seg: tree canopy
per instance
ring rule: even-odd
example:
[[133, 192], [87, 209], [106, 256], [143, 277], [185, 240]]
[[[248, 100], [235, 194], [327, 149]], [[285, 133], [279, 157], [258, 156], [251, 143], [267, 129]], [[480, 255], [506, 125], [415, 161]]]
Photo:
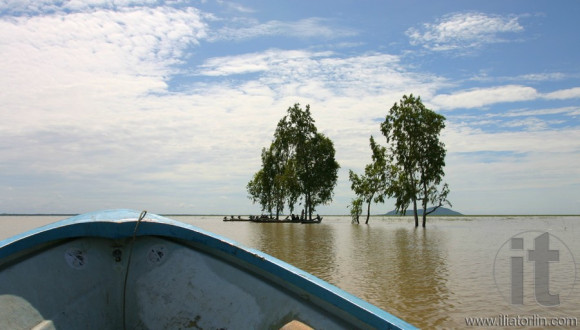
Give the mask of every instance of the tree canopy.
[[[420, 202], [424, 211], [422, 226], [425, 227], [426, 221], [426, 216], [445, 204], [452, 205], [447, 199], [449, 189], [446, 183], [441, 186], [444, 172], [446, 150], [444, 144], [439, 139], [440, 133], [445, 127], [445, 117], [425, 107], [421, 101], [420, 97], [415, 98], [412, 94], [408, 96], [404, 95], [400, 102], [393, 105], [381, 126], [381, 132], [386, 137], [392, 169], [392, 175], [393, 179], [390, 192], [396, 199], [395, 205], [397, 212], [404, 214], [409, 205], [413, 205], [416, 227], [418, 223], [417, 203]], [[428, 203], [435, 206], [427, 213]]]
[[332, 141], [323, 134], [318, 132], [308, 104], [303, 111], [298, 103], [287, 109], [287, 114], [279, 121], [274, 134], [274, 139], [269, 148], [262, 151], [262, 167], [254, 176], [247, 186], [249, 196], [253, 201], [261, 204], [263, 209], [271, 213], [275, 208], [277, 218], [283, 210], [284, 205], [288, 205], [290, 212], [294, 211], [294, 206], [299, 200], [303, 201], [305, 214], [311, 219], [316, 206], [332, 201], [333, 190], [337, 182], [339, 165], [335, 159], [335, 150]]
[[[387, 195], [391, 180], [390, 173], [387, 162], [387, 157], [386, 148], [376, 143], [372, 135], [370, 138], [370, 145], [372, 153], [372, 162], [365, 167], [364, 174], [358, 175], [349, 169], [349, 179], [351, 182], [351, 188], [358, 197], [357, 203], [362, 203], [358, 199], [367, 203], [367, 215], [365, 224], [368, 224], [370, 216], [370, 208], [372, 202], [378, 203], [382, 203]], [[361, 205], [352, 204], [353, 207], [361, 207]], [[356, 221], [358, 224], [358, 216]]]
[[247, 188], [249, 195], [253, 202], [259, 202], [262, 206], [262, 210], [272, 214], [274, 209], [277, 216], [282, 212], [284, 205], [284, 198], [286, 194], [285, 175], [284, 170], [281, 165], [276, 159], [271, 145], [269, 149], [263, 148], [261, 157], [262, 161], [262, 167], [259, 171], [255, 173], [253, 179], [247, 184]]
[[359, 224], [359, 219], [360, 215], [362, 212], [362, 206], [363, 200], [359, 197], [360, 198], [352, 199], [351, 203], [348, 207], [350, 208], [350, 212], [352, 220], [352, 224], [353, 223]]

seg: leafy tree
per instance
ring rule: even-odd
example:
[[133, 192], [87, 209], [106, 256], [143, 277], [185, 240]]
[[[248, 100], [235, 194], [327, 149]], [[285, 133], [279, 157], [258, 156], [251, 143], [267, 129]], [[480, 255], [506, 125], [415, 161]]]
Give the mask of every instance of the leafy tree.
[[272, 146], [269, 149], [263, 148], [261, 157], [262, 161], [262, 167], [254, 176], [252, 180], [248, 183], [247, 188], [250, 198], [255, 202], [259, 202], [262, 206], [262, 211], [267, 211], [271, 216], [275, 208], [277, 220], [284, 207], [284, 200], [287, 191], [284, 180], [285, 178], [282, 166], [277, 160], [274, 154]]
[[299, 187], [304, 197], [306, 214], [312, 219], [312, 215], [317, 205], [326, 203], [332, 201], [333, 190], [337, 182], [339, 166], [335, 159], [335, 150], [332, 141], [321, 133], [316, 133], [313, 138], [306, 142], [304, 147], [305, 151], [303, 160], [298, 162], [300, 165], [297, 172]]
[[[281, 211], [286, 202], [292, 212], [296, 203], [301, 197], [304, 202], [304, 209], [310, 220], [317, 205], [327, 203], [332, 200], [332, 193], [337, 181], [339, 166], [335, 159], [335, 151], [332, 141], [323, 134], [318, 132], [310, 112], [310, 106], [307, 104], [305, 111], [300, 108], [299, 103], [287, 109], [287, 115], [280, 120], [277, 126], [272, 143], [268, 152], [263, 151], [262, 160], [262, 169], [255, 174], [254, 178], [247, 186], [250, 197], [254, 202], [258, 202], [266, 209], [275, 207]], [[262, 185], [270, 185], [273, 187], [266, 187]]]
[[247, 184], [246, 188], [248, 192], [248, 196], [254, 203], [259, 202], [262, 206], [262, 211], [267, 210], [270, 214], [272, 210], [270, 189], [267, 188], [272, 186], [264, 182], [268, 179], [265, 177], [264, 170], [260, 169], [259, 171], [255, 173], [251, 181]]
[[350, 205], [348, 207], [350, 208], [350, 212], [352, 219], [352, 223], [359, 223], [359, 218], [362, 212], [362, 205], [363, 201], [361, 198], [357, 198], [352, 200]]
[[387, 188], [390, 181], [390, 173], [387, 164], [387, 157], [386, 148], [377, 144], [372, 136], [370, 138], [370, 145], [372, 152], [372, 162], [365, 167], [365, 171], [363, 175], [357, 175], [351, 170], [349, 170], [349, 179], [351, 182], [351, 188], [359, 198], [362, 201], [367, 202], [367, 215], [365, 224], [368, 224], [370, 216], [370, 208], [372, 202], [379, 203], [383, 203], [388, 192]]
[[[426, 216], [445, 204], [452, 205], [447, 199], [449, 192], [447, 183], [440, 186], [444, 175], [444, 171], [446, 150], [444, 145], [439, 139], [440, 132], [445, 128], [445, 117], [425, 107], [422, 103], [420, 97], [415, 98], [412, 94], [408, 96], [404, 95], [400, 102], [393, 105], [381, 126], [381, 130], [389, 145], [390, 156], [393, 162], [393, 179], [391, 187], [391, 191], [396, 199], [396, 211], [404, 215], [409, 205], [413, 205], [415, 221], [415, 226], [418, 226], [418, 218], [417, 203], [420, 202], [423, 209], [422, 227], [426, 226]], [[434, 204], [433, 208], [427, 213], [427, 204]]]

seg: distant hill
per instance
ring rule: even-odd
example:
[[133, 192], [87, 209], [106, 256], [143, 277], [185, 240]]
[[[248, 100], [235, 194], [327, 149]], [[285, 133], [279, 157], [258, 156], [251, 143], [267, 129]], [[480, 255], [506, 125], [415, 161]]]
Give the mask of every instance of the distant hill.
[[[441, 207], [434, 212], [428, 215], [433, 216], [459, 216], [464, 215], [460, 213], [447, 208]], [[394, 211], [396, 210], [393, 210], [385, 214], [387, 216], [395, 216], [400, 215]], [[412, 216], [413, 214], [413, 210], [411, 209], [412, 210], [407, 210], [405, 214], [407, 216]], [[423, 211], [424, 210], [420, 209], [419, 208], [418, 213], [422, 217]], [[429, 211], [433, 208], [428, 208], [428, 212]]]

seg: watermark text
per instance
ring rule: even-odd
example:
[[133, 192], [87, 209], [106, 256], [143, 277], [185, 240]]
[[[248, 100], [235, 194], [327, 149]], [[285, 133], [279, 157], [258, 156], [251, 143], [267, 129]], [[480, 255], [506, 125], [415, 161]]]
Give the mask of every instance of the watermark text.
[[499, 315], [491, 317], [465, 317], [465, 324], [469, 327], [544, 327], [542, 328], [551, 327], [578, 327], [578, 317], [546, 317], [535, 314], [526, 316], [518, 315], [499, 314]]

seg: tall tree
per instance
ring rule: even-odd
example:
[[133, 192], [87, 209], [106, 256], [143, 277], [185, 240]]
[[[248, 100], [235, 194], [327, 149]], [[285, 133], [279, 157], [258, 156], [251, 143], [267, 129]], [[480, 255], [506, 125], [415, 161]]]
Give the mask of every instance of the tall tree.
[[351, 203], [348, 207], [350, 208], [350, 212], [352, 219], [352, 223], [360, 224], [359, 223], [359, 219], [360, 215], [362, 212], [362, 206], [363, 200], [360, 198], [355, 198], [357, 199], [352, 199]]
[[[447, 183], [440, 186], [444, 175], [445, 158], [446, 152], [445, 146], [439, 139], [440, 133], [445, 127], [445, 117], [425, 107], [421, 101], [420, 97], [415, 98], [412, 94], [408, 96], [404, 95], [400, 102], [393, 105], [381, 126], [381, 132], [386, 138], [393, 163], [393, 182], [391, 188], [393, 195], [396, 199], [396, 211], [404, 215], [409, 205], [413, 205], [415, 221], [415, 226], [418, 226], [418, 202], [420, 202], [423, 209], [422, 226], [426, 227], [426, 216], [445, 204], [452, 205], [447, 199], [449, 192]], [[427, 213], [427, 204], [432, 204], [433, 208]]]
[[274, 153], [273, 146], [268, 149], [263, 148], [261, 157], [262, 161], [262, 168], [256, 173], [251, 181], [247, 185], [247, 190], [251, 199], [255, 202], [259, 202], [262, 206], [262, 211], [267, 211], [271, 216], [275, 208], [277, 220], [284, 207], [284, 200], [287, 193], [287, 189], [285, 185], [285, 175], [283, 165], [279, 162]]
[[298, 167], [297, 174], [300, 190], [304, 196], [305, 212], [312, 220], [312, 215], [317, 205], [323, 204], [332, 201], [333, 190], [337, 182], [339, 166], [335, 159], [335, 150], [332, 141], [321, 133], [316, 133], [311, 139], [306, 142], [304, 146], [305, 151], [302, 155], [304, 160], [298, 160], [297, 163], [302, 165]]
[[275, 131], [273, 144], [280, 150], [280, 158], [285, 159], [287, 166], [287, 172], [288, 204], [292, 210], [299, 197], [303, 199], [305, 213], [310, 219], [317, 205], [332, 201], [332, 193], [337, 181], [339, 166], [335, 159], [335, 151], [332, 141], [323, 134], [318, 132], [311, 114], [309, 105], [303, 110], [298, 103], [288, 108], [287, 113], [279, 122]]
[[372, 136], [370, 138], [370, 145], [372, 152], [372, 162], [365, 166], [364, 174], [358, 175], [351, 170], [349, 170], [349, 179], [351, 182], [351, 188], [360, 199], [367, 203], [367, 215], [365, 224], [368, 224], [370, 216], [371, 202], [382, 203], [387, 195], [390, 181], [390, 172], [387, 166], [387, 157], [386, 148], [377, 144]]
[[[287, 109], [287, 114], [278, 122], [273, 141], [268, 152], [263, 151], [262, 162], [262, 169], [254, 175], [254, 179], [249, 182], [247, 187], [250, 197], [267, 209], [269, 203], [281, 210], [286, 202], [292, 212], [295, 204], [301, 197], [304, 203], [304, 210], [310, 219], [316, 206], [332, 201], [333, 190], [337, 182], [339, 166], [335, 159], [335, 151], [332, 141], [323, 134], [318, 132], [310, 112], [310, 108], [307, 104], [305, 111], [301, 109], [299, 103]], [[260, 185], [270, 185], [273, 187], [264, 187]], [[269, 196], [276, 201], [270, 202]]]

